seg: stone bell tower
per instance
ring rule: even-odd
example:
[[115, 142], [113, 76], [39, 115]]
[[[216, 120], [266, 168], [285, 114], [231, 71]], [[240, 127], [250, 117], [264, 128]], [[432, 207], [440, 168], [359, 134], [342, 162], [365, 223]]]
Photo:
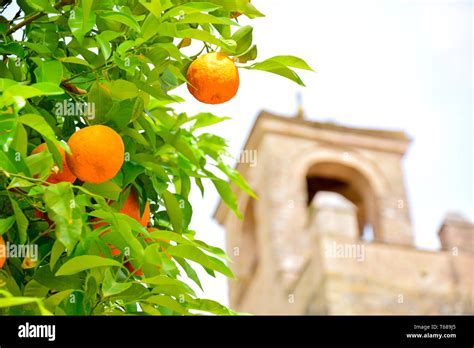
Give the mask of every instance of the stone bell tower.
[[[244, 220], [237, 219], [221, 202], [214, 217], [226, 228], [228, 254], [233, 258], [232, 266], [237, 279], [230, 282], [230, 306], [236, 310], [260, 314], [355, 314], [388, 313], [442, 313], [439, 303], [452, 303], [454, 285], [449, 282], [433, 293], [432, 300], [426, 298], [426, 292], [432, 282], [442, 281], [450, 277], [449, 255], [441, 257], [435, 253], [417, 251], [413, 245], [413, 238], [401, 161], [411, 141], [403, 132], [350, 128], [328, 123], [320, 123], [297, 118], [287, 118], [261, 112], [247, 141], [242, 158], [251, 156], [257, 161], [240, 161], [237, 168], [248, 181], [259, 197], [257, 201], [237, 191], [239, 207], [244, 214]], [[472, 290], [463, 306], [461, 312], [472, 307]], [[453, 303], [445, 312], [455, 312]]]

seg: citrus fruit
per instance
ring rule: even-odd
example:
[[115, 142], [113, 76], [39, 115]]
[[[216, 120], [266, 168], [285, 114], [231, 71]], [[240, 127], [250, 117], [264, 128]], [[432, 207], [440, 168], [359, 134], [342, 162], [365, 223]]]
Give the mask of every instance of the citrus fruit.
[[0, 236], [0, 269], [2, 268], [6, 260], [6, 254], [7, 250], [6, 249], [5, 242], [2, 236]]
[[139, 203], [133, 190], [131, 190], [123, 206], [120, 210], [120, 212], [129, 216], [139, 222], [142, 226], [146, 227], [150, 219], [150, 205], [148, 201], [146, 202], [144, 210], [142, 215], [140, 215]]
[[119, 172], [124, 160], [124, 144], [119, 134], [111, 128], [103, 125], [93, 125], [81, 129], [73, 134], [70, 138], [68, 142], [72, 155], [67, 154], [66, 158], [68, 165], [72, 172], [82, 181], [89, 183], [101, 183], [113, 178]]
[[[67, 163], [66, 158], [66, 153], [63, 148], [56, 144], [56, 146], [61, 156], [62, 162], [62, 172], [56, 164], [52, 169], [53, 173], [48, 177], [46, 181], [53, 184], [61, 182], [69, 182], [73, 183], [76, 179], [76, 177], [71, 171]], [[47, 149], [46, 143], [39, 144], [34, 150], [33, 148], [32, 154], [37, 154]]]
[[188, 83], [188, 89], [193, 96], [198, 100], [204, 103], [211, 104], [221, 104], [231, 99], [236, 95], [240, 83], [238, 70], [233, 60], [223, 53], [215, 52], [202, 55], [192, 62], [188, 69], [186, 76]]
[[144, 274], [141, 269], [136, 270], [132, 264], [128, 261], [124, 263], [124, 265], [130, 273], [131, 273], [137, 276], [142, 277]]

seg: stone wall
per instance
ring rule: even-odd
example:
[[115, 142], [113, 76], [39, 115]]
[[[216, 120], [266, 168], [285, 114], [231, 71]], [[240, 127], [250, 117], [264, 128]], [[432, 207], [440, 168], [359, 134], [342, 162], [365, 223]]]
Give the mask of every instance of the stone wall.
[[[257, 151], [258, 157], [257, 166], [241, 163], [237, 167], [258, 194], [259, 199], [251, 203], [247, 196], [236, 190], [240, 209], [247, 214], [245, 222], [238, 220], [222, 203], [218, 208], [215, 216], [227, 231], [227, 250], [233, 259], [232, 267], [238, 279], [230, 281], [230, 304], [235, 310], [259, 314], [441, 314], [474, 313], [473, 306], [474, 300], [472, 272], [474, 264], [473, 225], [457, 217], [450, 216], [439, 231], [443, 250], [437, 252], [418, 250], [414, 248], [409, 209], [401, 161], [410, 141], [403, 133], [357, 129], [279, 117], [263, 113], [258, 119], [245, 147], [245, 151]], [[308, 178], [314, 176], [317, 180], [332, 179], [345, 184], [344, 188], [334, 190], [347, 199], [362, 197], [363, 202], [344, 202], [340, 205], [315, 204], [308, 206]], [[371, 223], [374, 231], [374, 241], [366, 242], [361, 239], [362, 223]]]

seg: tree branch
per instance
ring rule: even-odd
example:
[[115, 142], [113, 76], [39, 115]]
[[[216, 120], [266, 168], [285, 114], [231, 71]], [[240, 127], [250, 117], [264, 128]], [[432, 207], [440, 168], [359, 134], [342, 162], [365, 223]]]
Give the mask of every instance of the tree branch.
[[[25, 26], [42, 17], [46, 15], [46, 13], [42, 12], [38, 12], [29, 17], [26, 18], [22, 21], [16, 25], [7, 30], [6, 34], [9, 35], [15, 32]], [[57, 10], [58, 10], [67, 5], [75, 4], [75, 0], [62, 0], [53, 7]]]

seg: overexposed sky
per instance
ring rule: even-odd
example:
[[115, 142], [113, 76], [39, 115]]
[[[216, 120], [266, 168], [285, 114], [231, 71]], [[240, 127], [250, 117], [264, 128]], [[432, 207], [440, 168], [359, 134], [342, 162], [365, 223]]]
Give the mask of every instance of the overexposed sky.
[[[446, 212], [458, 211], [474, 221], [473, 184], [473, 125], [472, 104], [473, 84], [472, 61], [473, 1], [449, 0], [256, 0], [252, 1], [267, 17], [252, 21], [241, 20], [242, 25], [249, 22], [254, 26], [254, 39], [258, 46], [260, 60], [276, 55], [289, 54], [303, 57], [318, 73], [301, 73], [307, 88], [302, 88], [280, 77], [256, 71], [241, 70], [241, 86], [237, 97], [225, 104], [216, 106], [205, 105], [193, 100], [183, 86], [177, 93], [188, 100], [177, 108], [190, 114], [205, 111], [234, 118], [208, 130], [229, 140], [233, 155], [238, 155], [258, 113], [263, 109], [284, 115], [294, 115], [297, 106], [296, 95], [298, 91], [302, 93], [307, 119], [319, 121], [330, 121], [349, 126], [403, 130], [414, 139], [403, 164], [416, 243], [419, 248], [438, 248], [437, 232]], [[193, 195], [194, 216], [192, 225], [204, 241], [225, 247], [225, 233], [211, 218], [218, 200], [212, 187], [208, 185], [204, 202], [198, 192]], [[224, 277], [213, 279], [203, 273], [205, 296], [227, 303], [227, 287]]]

